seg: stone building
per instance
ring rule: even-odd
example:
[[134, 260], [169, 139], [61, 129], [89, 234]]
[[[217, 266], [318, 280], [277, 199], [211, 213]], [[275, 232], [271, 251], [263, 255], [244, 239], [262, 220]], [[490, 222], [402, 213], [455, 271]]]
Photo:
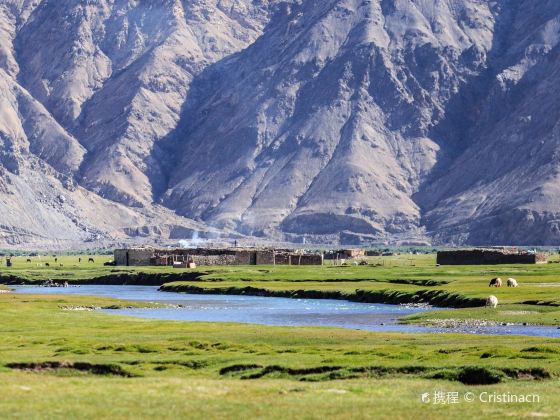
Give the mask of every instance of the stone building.
[[358, 248], [354, 248], [350, 249], [346, 249], [330, 250], [325, 253], [325, 259], [332, 260], [337, 260], [353, 259], [364, 258], [366, 255], [366, 250]]
[[116, 265], [127, 266], [135, 266], [150, 265], [150, 260], [154, 254], [154, 249], [150, 248], [132, 248], [128, 249], [118, 249], [114, 250], [114, 261]]
[[437, 264], [444, 265], [483, 265], [506, 264], [535, 264], [547, 262], [547, 253], [536, 253], [524, 251], [520, 251], [515, 248], [477, 248], [471, 249], [444, 251], [437, 252]]
[[339, 252], [345, 256], [342, 258], [358, 258], [365, 257], [366, 253], [365, 249], [355, 248], [351, 249], [347, 249], [341, 250]]
[[319, 253], [307, 253], [292, 250], [267, 248], [259, 249], [240, 249], [236, 248], [224, 249], [197, 248], [191, 249], [166, 249], [144, 248], [132, 248], [128, 249], [115, 249], [114, 254], [115, 265], [134, 266], [180, 266], [191, 262], [199, 266], [216, 265], [220, 266], [233, 265], [323, 265], [323, 255]]

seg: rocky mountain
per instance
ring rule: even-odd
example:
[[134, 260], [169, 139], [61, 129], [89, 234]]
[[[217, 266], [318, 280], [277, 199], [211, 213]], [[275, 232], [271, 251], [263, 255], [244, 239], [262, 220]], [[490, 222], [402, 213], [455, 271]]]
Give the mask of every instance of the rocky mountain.
[[543, 0], [537, 8], [531, 0], [164, 0], [156, 2], [137, 0], [0, 0], [0, 243], [65, 245], [84, 242], [149, 241], [186, 237], [194, 231], [218, 231], [278, 240], [357, 243], [396, 241], [471, 244], [560, 244], [559, 158], [560, 2]]

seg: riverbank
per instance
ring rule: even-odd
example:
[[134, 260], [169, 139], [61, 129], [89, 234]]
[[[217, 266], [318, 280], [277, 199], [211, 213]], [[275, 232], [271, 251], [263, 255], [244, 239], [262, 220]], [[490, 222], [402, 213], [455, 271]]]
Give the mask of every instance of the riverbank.
[[191, 409], [200, 409], [207, 417], [230, 416], [284, 417], [292, 415], [314, 418], [336, 415], [346, 418], [361, 409], [365, 417], [389, 417], [393, 412], [406, 419], [420, 413], [435, 418], [452, 415], [475, 417], [485, 415], [489, 406], [478, 402], [445, 407], [422, 403], [420, 396], [436, 389], [461, 392], [491, 392], [534, 393], [542, 396], [542, 403], [532, 405], [514, 404], [491, 406], [493, 416], [539, 414], [553, 417], [560, 408], [560, 399], [556, 391], [560, 370], [560, 339], [505, 336], [495, 337], [459, 335], [379, 333], [315, 327], [278, 327], [221, 323], [169, 322], [108, 315], [95, 312], [66, 310], [70, 307], [101, 307], [126, 304], [122, 301], [97, 297], [0, 294], [0, 309], [5, 327], [0, 330], [0, 391], [4, 397], [0, 403], [1, 412], [25, 417], [32, 410], [55, 414], [60, 418], [77, 416], [79, 406], [81, 416], [142, 417], [157, 412], [166, 417], [187, 415]]
[[411, 291], [386, 289], [378, 290], [365, 290], [355, 289], [355, 291], [336, 290], [300, 289], [273, 289], [249, 286], [238, 286], [222, 287], [218, 286], [204, 287], [181, 282], [174, 282], [162, 285], [159, 290], [167, 292], [202, 294], [244, 295], [270, 297], [279, 297], [301, 299], [331, 299], [346, 300], [354, 302], [394, 304], [417, 304], [422, 303], [434, 306], [456, 308], [485, 306], [485, 299], [470, 298], [440, 290], [409, 290]]
[[43, 276], [30, 278], [18, 275], [10, 274], [0, 274], [0, 283], [7, 285], [20, 285], [24, 284], [33, 285], [41, 285], [48, 279], [55, 283], [62, 283], [66, 282], [72, 285], [131, 285], [160, 286], [166, 283], [174, 281], [195, 281], [201, 278], [206, 273], [193, 271], [185, 272], [169, 272], [155, 273], [138, 271], [130, 272], [124, 272], [117, 270], [113, 273], [99, 276], [90, 277], [72, 278], [67, 272], [57, 273], [48, 277]]

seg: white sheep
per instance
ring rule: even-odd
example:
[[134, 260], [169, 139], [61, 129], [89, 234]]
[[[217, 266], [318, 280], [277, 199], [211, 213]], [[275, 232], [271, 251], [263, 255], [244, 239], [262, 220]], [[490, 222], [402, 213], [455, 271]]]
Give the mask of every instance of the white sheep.
[[496, 296], [492, 295], [491, 295], [487, 298], [486, 302], [486, 306], [494, 308], [496, 308], [498, 304], [498, 300]]
[[513, 278], [508, 278], [507, 281], [507, 287], [517, 287], [518, 285], [517, 280]]

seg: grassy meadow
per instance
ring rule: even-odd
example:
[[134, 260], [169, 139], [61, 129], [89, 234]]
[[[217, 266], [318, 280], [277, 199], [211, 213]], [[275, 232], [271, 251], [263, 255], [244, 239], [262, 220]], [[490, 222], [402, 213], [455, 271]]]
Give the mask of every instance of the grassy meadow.
[[[449, 415], [502, 417], [506, 415], [554, 415], [559, 409], [560, 340], [549, 338], [489, 337], [448, 334], [420, 334], [376, 333], [329, 328], [289, 327], [268, 327], [252, 325], [160, 321], [113, 316], [94, 312], [68, 310], [63, 308], [124, 304], [115, 300], [87, 297], [44, 296], [0, 294], [0, 311], [3, 321], [0, 330], [0, 408], [7, 417], [92, 418], [133, 418], [153, 416], [164, 418], [188, 416], [217, 418], [225, 416], [237, 418], [251, 416], [282, 418], [297, 416], [307, 418], [356, 416], [366, 418], [411, 418], [423, 412], [433, 418], [443, 418]], [[421, 402], [420, 395], [438, 390], [458, 393], [503, 392], [541, 395], [539, 404], [489, 404], [478, 401], [444, 405]], [[476, 385], [481, 379], [489, 384]]]
[[[228, 323], [162, 321], [116, 316], [78, 308], [130, 306], [134, 303], [96, 297], [0, 293], [0, 413], [6, 418], [225, 418], [351, 418], [451, 418], [557, 417], [560, 410], [560, 338], [439, 334], [411, 334], [371, 332], [319, 327], [276, 327]], [[38, 282], [50, 279], [81, 283], [114, 276], [132, 283], [149, 275], [157, 276], [167, 290], [347, 298], [354, 300], [385, 299], [392, 302], [440, 301], [451, 306], [478, 302], [493, 293], [501, 301], [497, 309], [472, 306], [411, 316], [407, 322], [428, 322], [438, 318], [475, 319], [560, 325], [560, 264], [500, 266], [436, 266], [433, 254], [368, 258], [368, 266], [285, 267], [281, 266], [224, 267], [200, 267], [192, 271], [160, 267], [112, 267], [103, 265], [111, 256], [93, 256], [95, 263], [88, 263], [88, 256], [59, 256], [56, 264], [53, 257], [15, 257], [10, 269], [1, 261], [0, 283]], [[482, 394], [539, 395], [538, 403], [494, 403], [479, 401]], [[488, 288], [490, 277], [515, 277], [521, 285], [517, 288]], [[434, 403], [438, 391], [458, 394], [459, 402]], [[192, 281], [172, 281], [183, 273], [191, 273]], [[422, 402], [421, 395], [427, 394], [429, 402]], [[474, 401], [465, 399], [473, 393]]]

